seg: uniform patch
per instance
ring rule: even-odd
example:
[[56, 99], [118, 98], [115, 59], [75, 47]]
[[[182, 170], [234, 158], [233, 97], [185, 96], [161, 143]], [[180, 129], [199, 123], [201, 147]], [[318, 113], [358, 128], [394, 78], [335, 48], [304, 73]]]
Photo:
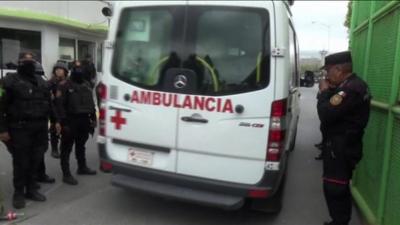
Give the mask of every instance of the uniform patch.
[[341, 91], [337, 94], [339, 95], [343, 97], [343, 98], [346, 97], [346, 93], [343, 91]]
[[336, 106], [341, 104], [343, 100], [343, 98], [340, 94], [336, 94], [330, 98], [330, 101], [331, 105]]

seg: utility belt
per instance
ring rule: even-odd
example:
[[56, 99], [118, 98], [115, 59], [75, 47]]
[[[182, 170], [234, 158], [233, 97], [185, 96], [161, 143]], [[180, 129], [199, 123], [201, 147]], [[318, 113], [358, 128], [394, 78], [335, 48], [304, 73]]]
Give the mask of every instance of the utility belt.
[[48, 121], [48, 117], [37, 117], [33, 118], [10, 118], [9, 120], [11, 124], [14, 123], [21, 123], [38, 122], [46, 122]]
[[339, 132], [340, 131], [330, 132], [328, 130], [327, 135], [327, 139], [329, 140], [333, 140], [337, 138], [344, 138], [348, 140], [359, 140], [361, 141], [363, 137], [364, 133], [364, 131], [362, 130], [345, 130], [347, 131]]
[[95, 113], [80, 113], [76, 114], [72, 113], [68, 113], [67, 115], [67, 119], [70, 118], [92, 118], [94, 114]]
[[358, 163], [362, 157], [362, 143], [361, 139], [357, 140], [350, 140], [346, 135], [342, 134], [331, 137], [327, 140], [325, 148], [323, 150], [323, 157], [324, 161], [323, 168], [323, 179], [324, 183], [332, 183], [338, 185], [348, 185], [350, 179], [351, 180], [353, 171]]
[[35, 127], [39, 126], [42, 127], [47, 127], [48, 125], [48, 118], [44, 117], [39, 117], [37, 118], [9, 118], [8, 121], [8, 128], [11, 129], [25, 129], [28, 127], [35, 126]]
[[84, 113], [76, 114], [68, 113], [65, 118], [62, 119], [61, 124], [65, 125], [73, 123], [86, 122], [86, 121], [91, 122], [89, 121], [95, 119], [93, 118], [94, 114], [90, 113]]

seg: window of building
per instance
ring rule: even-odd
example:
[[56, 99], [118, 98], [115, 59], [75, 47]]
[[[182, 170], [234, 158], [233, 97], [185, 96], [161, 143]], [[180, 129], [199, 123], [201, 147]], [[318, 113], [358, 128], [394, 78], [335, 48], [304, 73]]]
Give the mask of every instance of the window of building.
[[34, 55], [37, 61], [41, 62], [41, 32], [22, 30], [4, 28], [0, 28], [0, 67], [3, 69], [16, 69], [17, 67], [19, 55], [22, 52], [32, 52]]
[[76, 52], [75, 41], [74, 39], [60, 38], [59, 41], [59, 59], [68, 62], [72, 62], [76, 57]]
[[78, 60], [83, 60], [87, 58], [87, 56], [90, 56], [92, 59], [93, 60], [95, 53], [95, 44], [94, 42], [90, 42], [86, 41], [78, 40]]
[[87, 41], [72, 39], [64, 38], [60, 38], [59, 43], [59, 59], [68, 62], [71, 67], [74, 60], [79, 60], [81, 61], [85, 59], [90, 55], [91, 61], [95, 64], [98, 69], [101, 69], [102, 51], [102, 45], [98, 45], [96, 50], [96, 43]]

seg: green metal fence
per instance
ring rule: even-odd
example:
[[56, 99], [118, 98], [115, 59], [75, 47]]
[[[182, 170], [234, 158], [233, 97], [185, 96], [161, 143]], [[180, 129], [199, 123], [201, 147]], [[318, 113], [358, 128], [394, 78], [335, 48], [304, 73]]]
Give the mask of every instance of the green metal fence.
[[364, 156], [355, 173], [352, 185], [353, 196], [369, 223], [383, 225], [400, 225], [400, 93], [399, 89], [400, 81], [400, 0], [394, 1], [352, 1], [351, 36], [351, 49], [354, 60], [354, 70], [369, 84], [373, 97], [370, 120], [364, 138]]

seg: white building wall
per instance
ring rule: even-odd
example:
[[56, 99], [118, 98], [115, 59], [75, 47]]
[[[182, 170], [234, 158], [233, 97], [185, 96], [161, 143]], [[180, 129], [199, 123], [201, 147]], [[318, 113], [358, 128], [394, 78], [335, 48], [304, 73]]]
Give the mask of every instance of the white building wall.
[[91, 24], [100, 24], [107, 25], [107, 20], [103, 17], [101, 12], [102, 8], [106, 6], [105, 2], [99, 1], [1, 1], [0, 6], [2, 8], [16, 9], [33, 11], [58, 16]]
[[59, 57], [59, 34], [58, 29], [55, 28], [50, 26], [44, 26], [42, 30], [41, 37], [42, 43], [41, 47], [42, 55], [42, 65], [44, 70], [47, 75], [51, 74], [52, 70], [52, 68], [55, 62]]
[[[95, 43], [97, 49], [106, 37], [106, 33], [102, 32], [93, 32], [88, 30], [51, 24], [43, 22], [32, 21], [28, 19], [0, 18], [0, 28], [5, 28], [32, 31], [39, 31], [41, 34], [41, 59], [43, 68], [47, 76], [50, 76], [52, 71], [52, 67], [59, 58], [59, 37], [87, 41]], [[0, 1], [0, 9], [5, 9], [26, 10], [30, 12], [35, 12], [47, 14], [77, 21], [85, 24], [102, 25], [107, 26], [107, 19], [102, 15], [101, 10], [106, 4], [100, 1]], [[94, 62], [96, 65], [96, 58], [102, 56], [97, 56], [95, 51], [93, 55]]]

